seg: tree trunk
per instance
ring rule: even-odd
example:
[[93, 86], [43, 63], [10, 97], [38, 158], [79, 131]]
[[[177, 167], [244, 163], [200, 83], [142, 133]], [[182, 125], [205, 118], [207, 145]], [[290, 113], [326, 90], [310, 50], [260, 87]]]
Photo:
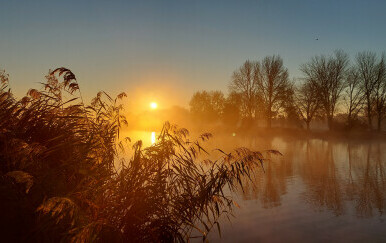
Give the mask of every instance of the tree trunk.
[[370, 102], [368, 97], [367, 100], [367, 113], [368, 123], [368, 127], [371, 131], [372, 129], [372, 122], [371, 111], [371, 107]]
[[311, 130], [310, 129], [310, 121], [306, 122], [307, 131]]

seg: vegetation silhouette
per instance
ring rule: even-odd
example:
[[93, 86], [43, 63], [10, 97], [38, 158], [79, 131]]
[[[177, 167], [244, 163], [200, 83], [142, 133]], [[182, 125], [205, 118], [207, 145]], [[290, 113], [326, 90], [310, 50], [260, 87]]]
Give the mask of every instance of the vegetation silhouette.
[[[83, 101], [75, 75], [67, 68], [58, 68], [48, 74], [42, 90], [31, 89], [25, 97], [17, 100], [8, 88], [8, 76], [2, 71], [1, 76], [0, 103], [0, 206], [3, 210], [0, 226], [3, 241], [19, 241], [57, 242], [61, 241], [82, 242], [179, 242], [189, 241], [193, 237], [199, 237], [205, 240], [209, 232], [215, 227], [221, 234], [218, 218], [223, 215], [230, 216], [235, 203], [231, 196], [236, 189], [243, 186], [243, 180], [250, 177], [251, 173], [255, 168], [263, 166], [265, 158], [263, 153], [240, 148], [231, 153], [226, 153], [218, 148], [219, 159], [202, 161], [201, 157], [207, 153], [202, 143], [212, 136], [207, 133], [202, 135], [196, 140], [190, 140], [188, 130], [166, 123], [154, 145], [143, 149], [141, 140], [133, 144], [133, 156], [126, 158], [121, 154], [130, 148], [130, 138], [120, 138], [120, 129], [128, 122], [123, 115], [123, 100], [127, 94], [123, 93], [114, 98], [100, 91], [88, 106]], [[281, 154], [274, 150], [268, 150], [266, 154]]]
[[[317, 55], [299, 67], [303, 76], [290, 81], [288, 71], [285, 67], [280, 56], [268, 56], [259, 61], [247, 60], [233, 72], [228, 88], [229, 92], [228, 97], [218, 91], [201, 91], [193, 95], [190, 104], [190, 111], [200, 120], [205, 120], [209, 123], [215, 123], [221, 121], [225, 125], [242, 130], [246, 130], [260, 126], [271, 128], [273, 122], [276, 128], [283, 125], [292, 128], [304, 127], [308, 130], [312, 130], [312, 124], [318, 122], [322, 124], [325, 120], [328, 130], [361, 131], [373, 131], [372, 121], [376, 118], [377, 124], [376, 130], [380, 133], [383, 129], [383, 121], [386, 115], [386, 67], [385, 54], [379, 55], [372, 52], [359, 52], [351, 63], [349, 57], [343, 50], [337, 50], [331, 55]], [[215, 105], [209, 95], [216, 93], [220, 98]], [[205, 112], [196, 112], [201, 109], [205, 109]], [[322, 130], [324, 125], [318, 127], [313, 126]], [[208, 98], [200, 97], [206, 94]]]

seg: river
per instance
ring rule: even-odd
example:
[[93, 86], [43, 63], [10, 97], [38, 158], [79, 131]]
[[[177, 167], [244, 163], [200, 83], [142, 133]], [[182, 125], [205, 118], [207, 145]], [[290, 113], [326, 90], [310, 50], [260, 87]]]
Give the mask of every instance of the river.
[[[278, 149], [284, 156], [273, 156], [264, 164], [265, 172], [260, 169], [254, 175], [254, 183], [246, 183], [244, 192], [239, 191], [235, 198], [240, 207], [235, 209], [230, 222], [226, 218], [222, 218], [221, 238], [217, 232], [211, 232], [209, 238], [211, 242], [322, 242], [330, 241], [337, 242], [386, 242], [386, 218], [385, 214], [386, 198], [386, 177], [385, 173], [386, 159], [386, 141], [352, 141], [335, 139], [331, 140], [274, 137], [268, 138], [245, 137], [234, 134], [222, 134], [213, 138], [207, 145], [210, 149], [221, 148], [229, 152], [235, 147], [247, 147], [254, 150]], [[134, 138], [142, 138], [145, 145], [150, 145], [155, 134], [150, 132], [134, 132]]]

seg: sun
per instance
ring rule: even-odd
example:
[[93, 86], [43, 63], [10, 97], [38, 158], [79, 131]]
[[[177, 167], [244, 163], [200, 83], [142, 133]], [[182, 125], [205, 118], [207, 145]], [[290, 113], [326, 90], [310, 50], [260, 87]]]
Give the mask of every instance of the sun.
[[157, 109], [158, 105], [156, 102], [151, 102], [150, 104], [150, 108], [154, 110], [155, 109]]

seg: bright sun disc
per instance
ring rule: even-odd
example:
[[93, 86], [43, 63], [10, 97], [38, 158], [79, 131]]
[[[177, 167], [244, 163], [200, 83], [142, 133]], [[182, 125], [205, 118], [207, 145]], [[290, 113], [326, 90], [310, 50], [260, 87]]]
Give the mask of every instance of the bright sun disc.
[[155, 102], [151, 102], [150, 105], [151, 110], [152, 109], [156, 109], [158, 106], [159, 105]]

